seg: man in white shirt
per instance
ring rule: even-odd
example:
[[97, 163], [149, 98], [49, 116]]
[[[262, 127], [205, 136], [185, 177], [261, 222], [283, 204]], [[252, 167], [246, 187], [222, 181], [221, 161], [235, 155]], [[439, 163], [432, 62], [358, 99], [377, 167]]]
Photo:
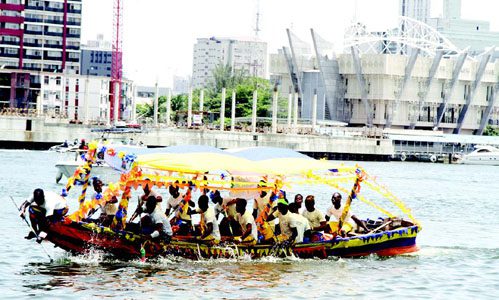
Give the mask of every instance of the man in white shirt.
[[[341, 202], [342, 197], [340, 193], [335, 192], [332, 196], [331, 200], [332, 206], [327, 210], [326, 217], [326, 221], [328, 221], [334, 217], [329, 224], [333, 233], [339, 231], [337, 227], [338, 227], [338, 223], [340, 219], [343, 212], [344, 206]], [[369, 231], [364, 222], [353, 215], [351, 210], [349, 210], [343, 224], [341, 230], [343, 233], [347, 233], [353, 230], [358, 232], [361, 227], [365, 232]]]
[[240, 225], [242, 234], [240, 238], [240, 242], [247, 244], [256, 244], [258, 237], [256, 225], [255, 221], [250, 211], [246, 209], [247, 203], [246, 199], [238, 198], [236, 201], [237, 220]]
[[215, 204], [214, 209], [217, 220], [220, 214], [223, 214], [224, 216], [220, 222], [219, 226], [221, 235], [224, 236], [237, 236], [241, 235], [241, 232], [239, 224], [236, 220], [237, 213], [236, 208], [236, 199], [232, 199], [231, 197], [222, 197], [220, 192], [217, 190], [210, 193], [210, 197]]
[[327, 224], [325, 217], [325, 216], [321, 211], [316, 208], [315, 207], [315, 199], [313, 195], [308, 195], [305, 200], [305, 209], [302, 214], [309, 222], [312, 230], [315, 231], [322, 231], [326, 228]]
[[303, 243], [305, 236], [309, 240], [311, 229], [309, 222], [305, 217], [299, 214], [299, 209], [297, 203], [290, 203], [289, 205], [290, 223], [290, 227], [296, 229], [296, 237], [294, 241], [297, 243]]
[[194, 214], [199, 213], [201, 217], [199, 226], [201, 231], [201, 236], [198, 237], [199, 240], [210, 243], [219, 243], [221, 237], [218, 225], [216, 218], [214, 209], [211, 207], [209, 207], [209, 200], [207, 195], [201, 195], [198, 200], [198, 208], [194, 210], [189, 209], [189, 214]]
[[[38, 188], [33, 191], [33, 197], [29, 200], [25, 201], [20, 207], [21, 217], [24, 218], [24, 214], [27, 207], [29, 206], [29, 216], [34, 232], [30, 232], [26, 238], [29, 239], [39, 236], [41, 231], [46, 229], [49, 224], [61, 221], [68, 211], [66, 200], [61, 196], [50, 191], [45, 193], [42, 189]], [[36, 241], [41, 242], [41, 238]]]
[[149, 234], [150, 238], [155, 239], [162, 239], [169, 242], [173, 233], [170, 223], [163, 212], [156, 210], [157, 201], [155, 196], [151, 195], [146, 202], [145, 215], [142, 219], [143, 233]]
[[[180, 187], [177, 185], [170, 185], [169, 190], [170, 196], [168, 200], [167, 200], [165, 213], [168, 218], [172, 212], [176, 215], [172, 220], [172, 224], [178, 224], [178, 231], [175, 233], [181, 235], [186, 235], [191, 232], [192, 224], [191, 217], [188, 212], [188, 209], [183, 209], [184, 204], [189, 206], [187, 207], [193, 207], [195, 206], [193, 201], [190, 201], [190, 191], [184, 194], [180, 193]], [[175, 183], [178, 184], [178, 182]]]

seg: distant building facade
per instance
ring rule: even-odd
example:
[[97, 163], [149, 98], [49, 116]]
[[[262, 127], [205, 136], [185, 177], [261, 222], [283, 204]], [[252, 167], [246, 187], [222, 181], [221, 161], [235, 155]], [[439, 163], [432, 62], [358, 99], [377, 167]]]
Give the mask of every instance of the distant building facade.
[[431, 0], [399, 0], [399, 15], [402, 16], [407, 17], [426, 23], [430, 17]]
[[[314, 95], [317, 95], [317, 119], [340, 121], [355, 126], [371, 126], [383, 128], [442, 130], [447, 133], [482, 134], [487, 124], [499, 126], [499, 61], [492, 58], [492, 52], [487, 52], [477, 57], [472, 57], [445, 40], [440, 33], [420, 22], [401, 17], [398, 30], [393, 30], [381, 35], [364, 30], [354, 31], [344, 39], [345, 50], [337, 54], [327, 47], [327, 43], [314, 32], [312, 34], [316, 56], [289, 57], [284, 50], [271, 56], [270, 67], [271, 79], [282, 84], [281, 91], [286, 97], [290, 91], [299, 93], [298, 109], [300, 118], [305, 119], [311, 118]], [[384, 50], [390, 49], [393, 42], [403, 44], [405, 52], [392, 52]], [[409, 37], [400, 29], [405, 28], [413, 34]], [[294, 61], [305, 61], [301, 65]], [[380, 47], [380, 42], [384, 43], [385, 47]], [[436, 39], [441, 43], [433, 43]]]
[[[436, 30], [451, 41], [458, 47], [462, 49], [469, 47], [469, 53], [473, 55], [481, 53], [489, 47], [499, 47], [499, 32], [490, 31], [490, 25], [489, 21], [461, 19], [461, 0], [443, 0], [443, 18], [430, 18], [427, 23]], [[499, 57], [499, 53], [496, 50], [495, 57]]]
[[[135, 100], [137, 104], [144, 104], [146, 103], [152, 105], [155, 96], [156, 90], [155, 86], [136, 86], [135, 90], [136, 96], [136, 100]], [[171, 89], [166, 87], [158, 87], [158, 97], [164, 96], [168, 96], [168, 95], [171, 91]]]
[[8, 0], [0, 2], [0, 65], [2, 69], [8, 71], [0, 73], [0, 108], [29, 108], [34, 106], [40, 93], [40, 88], [43, 83], [37, 73], [42, 72], [74, 74], [78, 74], [80, 69], [80, 44], [82, 0], [69, 0], [65, 1], [55, 0], [40, 1], [36, 0]]
[[91, 40], [86, 43], [88, 44], [82, 45], [81, 54], [81, 64], [80, 73], [83, 75], [89, 75], [98, 76], [111, 77], [112, 59], [112, 54], [111, 43], [104, 40], [102, 35], [98, 35], [96, 40]]
[[219, 64], [231, 66], [233, 70], [243, 70], [247, 75], [265, 78], [267, 75], [267, 43], [254, 39], [220, 38], [213, 37], [209, 38], [199, 38], [194, 46], [193, 55], [192, 88], [205, 88], [213, 79], [213, 72]]
[[179, 76], [173, 76], [173, 89], [172, 93], [175, 95], [182, 94], [187, 94], [189, 91], [190, 84], [191, 80], [190, 76], [185, 77]]

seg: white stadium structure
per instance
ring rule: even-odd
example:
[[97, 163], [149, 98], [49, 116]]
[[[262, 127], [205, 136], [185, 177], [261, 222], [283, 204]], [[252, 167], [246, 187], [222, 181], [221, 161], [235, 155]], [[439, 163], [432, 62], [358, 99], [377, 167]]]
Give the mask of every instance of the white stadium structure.
[[346, 30], [342, 53], [335, 53], [332, 45], [312, 29], [310, 43], [304, 41], [288, 30], [289, 46], [281, 49], [278, 54], [271, 55], [270, 62], [271, 79], [279, 84], [281, 93], [292, 93], [298, 96], [299, 115], [303, 119], [311, 118], [313, 97], [317, 93], [317, 119], [346, 122], [353, 126], [440, 130], [450, 133], [482, 134], [487, 124], [499, 126], [499, 106], [497, 99], [499, 88], [499, 62], [494, 59], [495, 48], [484, 49], [479, 55], [472, 55], [468, 49], [460, 49], [433, 28], [422, 22], [406, 17], [400, 17], [397, 28], [382, 32], [372, 32], [360, 23], [354, 23]]

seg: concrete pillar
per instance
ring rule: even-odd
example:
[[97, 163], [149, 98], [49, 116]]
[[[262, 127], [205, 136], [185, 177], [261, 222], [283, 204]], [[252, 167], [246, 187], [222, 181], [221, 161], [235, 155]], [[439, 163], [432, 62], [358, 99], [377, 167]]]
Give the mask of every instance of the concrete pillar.
[[256, 133], [256, 127], [257, 109], [257, 100], [258, 94], [256, 89], [253, 93], [253, 98], [252, 115], [252, 133]]
[[42, 116], [43, 110], [42, 101], [42, 97], [43, 93], [42, 92], [37, 96], [36, 103], [37, 116], [40, 117]]
[[293, 115], [293, 126], [296, 128], [298, 124], [298, 93], [295, 93], [294, 95], [294, 99], [293, 110], [294, 108]]
[[220, 131], [224, 131], [225, 123], [225, 104], [226, 92], [226, 88], [222, 88], [221, 100], [220, 117]]
[[[106, 122], [107, 126], [110, 126], [111, 124], [111, 105], [110, 100], [111, 102], [111, 98], [109, 95], [106, 99], [110, 102], [107, 105], [106, 118]], [[108, 81], [108, 82], [111, 86], [113, 84], [112, 81]]]
[[159, 93], [158, 82], [156, 82], [155, 85], [155, 91], [153, 103], [153, 110], [154, 126], [157, 127], [158, 125], [158, 101]]
[[272, 133], [277, 133], [277, 121], [278, 103], [278, 93], [277, 89], [274, 89], [272, 107]]
[[291, 127], [292, 111], [293, 97], [291, 92], [290, 91], [288, 98], [288, 108], [287, 121], [287, 125], [289, 129]]
[[84, 97], [84, 102], [85, 100], [84, 107], [84, 124], [88, 124], [89, 122], [89, 116], [88, 118], [89, 110], [89, 100], [90, 102], [89, 95], [89, 75], [87, 75], [86, 78], [85, 82]]
[[235, 127], [236, 109], [236, 93], [234, 89], [232, 92], [232, 96], [231, 113], [231, 127], [230, 131], [233, 132], [235, 131]]
[[204, 100], [204, 90], [202, 90], [200, 91], [199, 106], [199, 111], [202, 112], [203, 112]]
[[116, 124], [119, 120], [118, 121], [119, 115], [119, 102], [120, 84], [119, 82], [115, 82], [114, 93], [115, 93], [114, 102], [114, 110], [113, 115], [114, 123]]
[[169, 126], [170, 126], [171, 122], [171, 100], [172, 96], [171, 89], [169, 89], [168, 92], [166, 107], [166, 125]]
[[192, 107], [193, 93], [192, 89], [190, 89], [188, 99], [188, 103], [187, 120], [187, 127], [190, 128], [192, 124]]
[[132, 105], [131, 118], [131, 122], [133, 123], [137, 123], [136, 106], [137, 91], [136, 86], [134, 83], [132, 86]]
[[317, 97], [318, 97], [316, 92], [315, 92], [313, 97], [312, 106], [312, 131], [315, 132], [317, 121]]

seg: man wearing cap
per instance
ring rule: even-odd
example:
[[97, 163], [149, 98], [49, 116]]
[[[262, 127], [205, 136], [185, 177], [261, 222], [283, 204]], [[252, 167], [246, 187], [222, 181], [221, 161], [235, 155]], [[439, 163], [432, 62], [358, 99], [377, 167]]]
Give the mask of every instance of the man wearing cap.
[[[330, 226], [332, 232], [336, 232], [337, 230], [338, 223], [341, 217], [344, 207], [344, 206], [341, 202], [342, 197], [340, 193], [336, 192], [332, 195], [331, 201], [333, 205], [327, 210], [326, 217], [326, 221], [328, 221]], [[342, 232], [347, 233], [353, 230], [358, 232], [361, 227], [365, 232], [369, 231], [363, 221], [359, 219], [354, 215], [353, 215], [351, 210], [349, 210], [346, 217], [343, 225], [341, 229]], [[335, 218], [329, 222], [329, 221], [333, 217]]]

